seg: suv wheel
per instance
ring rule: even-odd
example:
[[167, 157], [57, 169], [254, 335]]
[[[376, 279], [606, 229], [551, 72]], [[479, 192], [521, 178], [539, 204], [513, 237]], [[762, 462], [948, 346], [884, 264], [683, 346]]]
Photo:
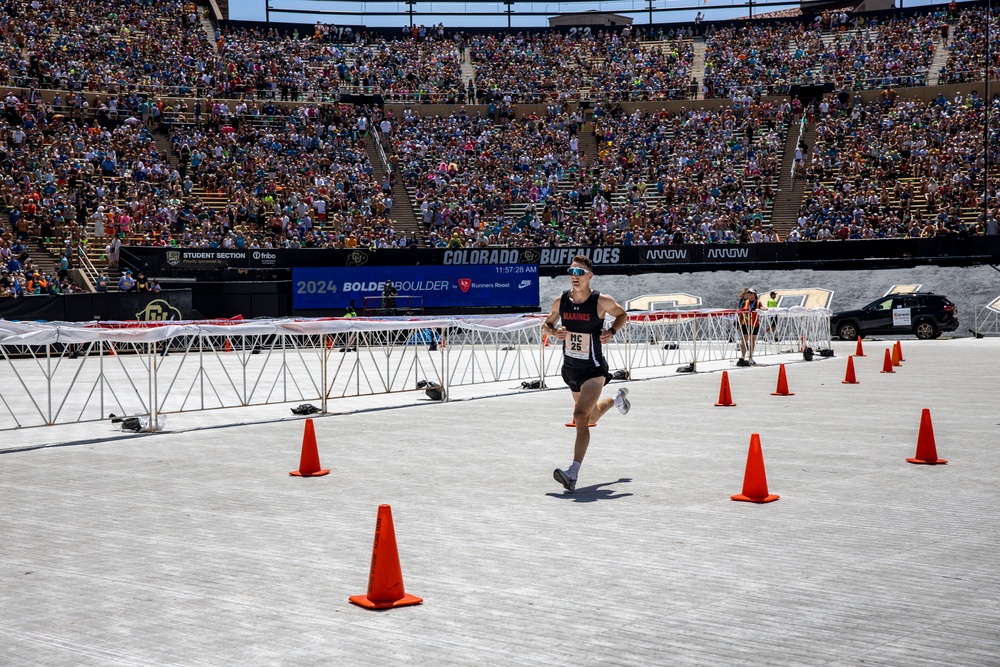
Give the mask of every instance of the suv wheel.
[[914, 333], [917, 338], [923, 340], [931, 339], [937, 337], [938, 333], [936, 325], [932, 321], [926, 320], [922, 320], [915, 325], [914, 329]]
[[858, 327], [854, 322], [845, 322], [838, 325], [837, 333], [839, 338], [844, 341], [851, 341], [856, 340], [859, 334]]

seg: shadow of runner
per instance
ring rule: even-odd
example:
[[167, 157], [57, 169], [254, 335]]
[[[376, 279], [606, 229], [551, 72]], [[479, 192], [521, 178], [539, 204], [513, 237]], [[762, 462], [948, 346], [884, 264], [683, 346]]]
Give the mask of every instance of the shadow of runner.
[[547, 496], [579, 502], [595, 502], [601, 500], [606, 500], [622, 498], [634, 495], [630, 493], [618, 493], [615, 489], [609, 488], [601, 488], [615, 484], [632, 482], [631, 478], [620, 478], [618, 481], [603, 483], [590, 486], [577, 488], [575, 492], [551, 493], [546, 493]]

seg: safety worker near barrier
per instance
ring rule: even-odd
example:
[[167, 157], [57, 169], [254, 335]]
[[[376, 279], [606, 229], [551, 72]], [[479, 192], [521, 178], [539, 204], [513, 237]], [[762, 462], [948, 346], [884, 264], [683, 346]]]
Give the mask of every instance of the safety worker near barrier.
[[740, 334], [740, 345], [741, 353], [736, 365], [756, 365], [753, 355], [756, 341], [759, 330], [759, 299], [755, 288], [746, 288], [741, 292], [737, 316]]
[[[778, 306], [777, 295], [775, 291], [770, 291], [766, 304], [766, 310], [776, 309]], [[777, 321], [774, 317], [772, 317], [767, 320], [767, 331], [774, 343]]]
[[382, 308], [386, 314], [394, 314], [396, 307], [396, 297], [398, 293], [394, 285], [391, 280], [386, 280], [384, 286], [382, 297]]
[[[543, 326], [543, 333], [563, 341], [562, 377], [571, 390], [574, 403], [574, 419], [576, 430], [573, 461], [566, 470], [555, 469], [552, 476], [569, 492], [575, 491], [580, 468], [590, 443], [590, 424], [596, 423], [613, 405], [624, 415], [631, 409], [627, 388], [621, 387], [613, 398], [601, 398], [603, 387], [611, 378], [608, 364], [603, 354], [603, 348], [621, 329], [627, 322], [626, 310], [611, 296], [591, 289], [590, 284], [593, 277], [593, 263], [585, 255], [576, 255], [568, 271], [571, 288], [555, 299]], [[614, 317], [614, 321], [609, 327], [605, 327], [606, 316]]]

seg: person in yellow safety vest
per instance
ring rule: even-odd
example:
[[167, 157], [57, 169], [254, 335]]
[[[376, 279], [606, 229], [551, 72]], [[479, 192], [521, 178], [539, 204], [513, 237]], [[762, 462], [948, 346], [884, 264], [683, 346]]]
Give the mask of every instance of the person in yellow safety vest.
[[[347, 336], [345, 345], [338, 350], [341, 352], [349, 352], [357, 350], [357, 332], [351, 331]], [[355, 318], [357, 315], [353, 300], [348, 307], [343, 317], [346, 318]]]
[[[775, 333], [777, 326], [777, 320], [773, 317], [767, 319], [767, 330], [772, 339], [772, 343], [776, 341], [776, 337]], [[778, 308], [777, 294], [775, 291], [771, 291], [768, 299], [766, 303], [766, 309], [769, 310]]]

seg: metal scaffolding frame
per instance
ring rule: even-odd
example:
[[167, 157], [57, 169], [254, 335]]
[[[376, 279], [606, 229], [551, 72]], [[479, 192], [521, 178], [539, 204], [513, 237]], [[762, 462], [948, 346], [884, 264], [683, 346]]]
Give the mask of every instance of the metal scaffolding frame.
[[[162, 415], [315, 400], [326, 413], [335, 399], [418, 390], [421, 379], [439, 384], [446, 394], [453, 387], [502, 382], [539, 381], [539, 386], [560, 375], [562, 358], [558, 347], [541, 333], [543, 314], [488, 317], [282, 320], [241, 323], [103, 323], [80, 325], [0, 322], [0, 367], [6, 380], [0, 384], [0, 430], [104, 420], [110, 415], [141, 415], [155, 431]], [[630, 315], [628, 324], [604, 349], [612, 370], [664, 369], [735, 358], [742, 334], [734, 310], [653, 311]], [[796, 308], [761, 312], [756, 356], [830, 347], [829, 310]]]

